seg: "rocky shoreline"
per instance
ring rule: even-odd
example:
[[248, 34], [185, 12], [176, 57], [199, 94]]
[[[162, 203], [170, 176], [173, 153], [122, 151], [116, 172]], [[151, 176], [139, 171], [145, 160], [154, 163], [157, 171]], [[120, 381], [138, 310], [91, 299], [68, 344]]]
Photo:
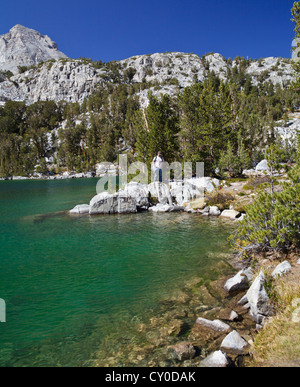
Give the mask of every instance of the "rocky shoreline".
[[[236, 269], [227, 260], [223, 260], [215, 267], [216, 271], [221, 270], [224, 274], [219, 278], [210, 282], [198, 277], [193, 278], [186, 282], [183, 287], [168, 297], [160, 300], [158, 310], [146, 322], [134, 321], [130, 330], [133, 339], [125, 339], [127, 332], [123, 332], [124, 346], [120, 338], [114, 343], [110, 343], [110, 349], [100, 349], [92, 366], [109, 367], [134, 366], [159, 367], [247, 367], [248, 363], [251, 358], [256, 334], [267, 324], [271, 321], [274, 312], [272, 304], [266, 292], [267, 280], [263, 270], [259, 270], [257, 275], [252, 268], [246, 267], [236, 273], [239, 263], [235, 262]], [[275, 263], [268, 268], [274, 280], [294, 269], [288, 261], [279, 264]]]
[[167, 183], [153, 182], [149, 184], [144, 184], [133, 182], [126, 184], [124, 188], [116, 192], [110, 193], [106, 191], [100, 193], [92, 198], [89, 204], [79, 204], [69, 211], [72, 214], [90, 214], [88, 215], [136, 213], [143, 211], [150, 211], [154, 213], [161, 213], [179, 211], [185, 211], [191, 213], [197, 213], [208, 216], [219, 216], [232, 219], [240, 218], [242, 214], [230, 207], [221, 211], [216, 205], [207, 205], [207, 199], [205, 195], [222, 189], [223, 185], [222, 181], [208, 177], [193, 178], [186, 181], [172, 182]]
[[75, 179], [92, 178], [96, 177], [96, 176], [95, 172], [90, 171], [92, 172], [75, 173], [77, 172], [65, 172], [58, 174], [49, 174], [47, 175], [38, 173], [31, 176], [12, 176], [8, 177], [0, 178], [0, 181], [9, 181], [30, 180], [54, 180], [71, 179]]
[[[158, 316], [151, 317], [148, 322], [139, 324], [136, 328], [136, 335], [144, 335], [140, 346], [136, 343], [114, 352], [109, 356], [104, 352], [99, 352], [96, 366], [152, 366], [163, 367], [167, 366], [186, 367], [244, 367], [251, 366], [255, 337], [270, 322], [276, 313], [276, 309], [269, 295], [270, 288], [278, 279], [291, 271], [300, 264], [300, 259], [292, 264], [286, 260], [280, 262], [276, 257], [264, 257], [254, 265], [241, 267], [241, 262], [235, 260], [229, 271], [231, 275], [225, 274], [218, 279], [207, 282], [195, 277], [177, 294], [162, 302], [167, 308], [163, 308]], [[132, 200], [131, 212], [138, 212], [137, 205], [142, 204], [145, 210], [156, 212], [184, 211], [205, 216], [214, 216], [236, 220], [243, 218], [245, 212], [236, 210], [226, 202], [225, 207], [207, 204], [210, 194], [217, 195], [220, 190], [226, 191], [225, 182], [213, 181], [209, 178], [200, 181], [195, 179], [182, 185], [177, 185], [177, 192], [172, 183], [165, 191], [158, 185], [158, 202], [151, 202], [151, 187], [141, 187], [136, 183], [125, 188], [125, 193], [131, 190], [129, 195]], [[128, 201], [124, 208], [116, 206], [113, 211], [106, 201], [111, 196], [99, 194], [85, 208], [85, 212], [90, 214], [123, 213], [128, 209]], [[83, 207], [75, 207], [75, 213]], [[124, 193], [113, 197], [119, 199]], [[197, 190], [203, 194], [198, 194]]]
[[[122, 186], [117, 191], [116, 186], [111, 190], [106, 191], [103, 187], [97, 188], [98, 194], [91, 199], [90, 203], [80, 204], [70, 210], [70, 214], [88, 214], [92, 215], [105, 214], [115, 214], [134, 213], [142, 211], [150, 211], [154, 213], [160, 213], [178, 211], [185, 211], [191, 213], [198, 213], [205, 216], [219, 216], [231, 219], [242, 219], [246, 211], [246, 206], [252, 203], [256, 195], [256, 190], [264, 187], [270, 179], [268, 166], [266, 160], [262, 160], [256, 167], [255, 170], [250, 170], [244, 171], [244, 177], [237, 181], [225, 180], [209, 177], [197, 177], [176, 181], [168, 181], [163, 183], [157, 182], [152, 182], [148, 184], [132, 181]], [[97, 170], [96, 177], [116, 177], [116, 170]], [[283, 169], [282, 173], [278, 173], [276, 177], [279, 180], [286, 180], [286, 174]]]

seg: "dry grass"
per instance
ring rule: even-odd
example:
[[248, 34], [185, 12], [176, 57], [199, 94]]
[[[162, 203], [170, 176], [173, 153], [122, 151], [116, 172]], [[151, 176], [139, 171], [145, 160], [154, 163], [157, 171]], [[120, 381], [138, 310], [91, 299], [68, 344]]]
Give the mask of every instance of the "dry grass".
[[231, 193], [223, 192], [217, 192], [206, 197], [208, 205], [213, 206], [218, 206], [218, 207], [221, 211], [228, 208], [234, 199], [234, 197]]
[[277, 279], [273, 289], [277, 314], [265, 325], [263, 330], [259, 332], [255, 339], [253, 351], [253, 360], [250, 366], [259, 367], [300, 367], [300, 265], [295, 265], [292, 272], [281, 279]]

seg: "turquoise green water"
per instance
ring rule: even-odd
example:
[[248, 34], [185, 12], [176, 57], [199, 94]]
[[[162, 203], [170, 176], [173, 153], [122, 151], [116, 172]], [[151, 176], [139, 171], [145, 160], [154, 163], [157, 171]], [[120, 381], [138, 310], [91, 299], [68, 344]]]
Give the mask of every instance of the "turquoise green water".
[[147, 214], [96, 216], [70, 216], [66, 211], [81, 203], [88, 203], [95, 193], [97, 179], [81, 180], [0, 182], [0, 298], [5, 299], [7, 312], [6, 323], [0, 323], [0, 366], [76, 366], [87, 365], [107, 335], [120, 329], [122, 321], [144, 314], [156, 305], [157, 300], [183, 281], [197, 274], [201, 275], [213, 267], [221, 258], [219, 254], [227, 250], [226, 238], [233, 227], [215, 219], [208, 219], [184, 213], [172, 214]]

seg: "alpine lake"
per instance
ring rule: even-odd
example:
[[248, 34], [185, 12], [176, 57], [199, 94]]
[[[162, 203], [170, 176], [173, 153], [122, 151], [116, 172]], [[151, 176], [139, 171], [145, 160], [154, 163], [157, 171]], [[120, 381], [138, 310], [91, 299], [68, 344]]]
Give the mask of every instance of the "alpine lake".
[[179, 326], [183, 339], [196, 317], [187, 310], [189, 305], [200, 303], [193, 295], [200, 286], [232, 272], [228, 237], [235, 227], [231, 222], [184, 212], [159, 214], [145, 212], [125, 215], [71, 215], [67, 212], [77, 204], [88, 203], [96, 193], [97, 179], [0, 181], [0, 298], [6, 302], [6, 322], [0, 324], [0, 366], [44, 367], [89, 366], [129, 366], [170, 365], [163, 354], [163, 350], [157, 351], [162, 334], [155, 336], [155, 329], [170, 329], [168, 337], [178, 336], [176, 321], [185, 321]]

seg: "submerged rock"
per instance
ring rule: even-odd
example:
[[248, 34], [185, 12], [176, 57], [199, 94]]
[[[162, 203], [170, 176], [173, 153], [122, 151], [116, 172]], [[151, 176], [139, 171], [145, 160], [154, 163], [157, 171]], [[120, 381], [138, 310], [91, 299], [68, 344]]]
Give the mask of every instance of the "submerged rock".
[[184, 209], [184, 207], [171, 205], [167, 204], [165, 204], [165, 205], [160, 203], [155, 206], [149, 208], [149, 211], [154, 212], [163, 212], [161, 213], [168, 212], [172, 212], [183, 211]]
[[196, 355], [196, 350], [194, 346], [191, 343], [187, 342], [182, 342], [170, 347], [169, 348], [169, 349], [171, 353], [174, 358], [180, 361], [183, 361], [191, 359]]
[[231, 308], [227, 308], [223, 310], [219, 313], [219, 318], [222, 320], [226, 321], [230, 321], [232, 322], [238, 320], [239, 316], [235, 311], [230, 309]]
[[83, 205], [78, 205], [73, 208], [73, 209], [68, 212], [71, 214], [84, 214], [89, 213], [90, 209], [90, 205], [86, 204], [81, 204]]
[[189, 337], [193, 344], [199, 348], [211, 351], [215, 350], [219, 348], [220, 342], [231, 329], [230, 326], [219, 320], [208, 320], [204, 318], [198, 318], [191, 330]]
[[204, 318], [199, 317], [196, 321], [196, 324], [198, 324], [198, 326], [202, 326], [213, 330], [219, 332], [227, 332], [231, 329], [229, 325], [219, 320], [215, 320], [211, 321]]

